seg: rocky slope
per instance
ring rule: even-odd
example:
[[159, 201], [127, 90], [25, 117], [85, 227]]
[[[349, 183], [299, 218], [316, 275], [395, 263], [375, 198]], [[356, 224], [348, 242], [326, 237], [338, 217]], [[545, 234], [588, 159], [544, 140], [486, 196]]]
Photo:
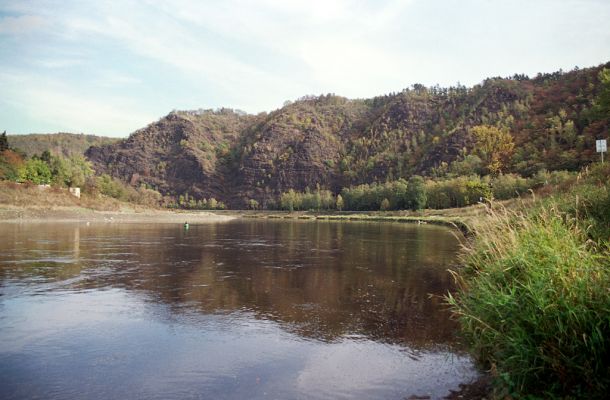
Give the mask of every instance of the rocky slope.
[[168, 195], [176, 196], [186, 193], [197, 198], [216, 198], [235, 208], [244, 207], [249, 199], [255, 199], [264, 206], [275, 200], [279, 194], [291, 188], [301, 191], [318, 187], [337, 191], [343, 186], [410, 176], [414, 174], [444, 176], [473, 152], [475, 142], [469, 128], [483, 124], [500, 126], [510, 131], [515, 143], [515, 152], [505, 170], [531, 175], [540, 169], [576, 169], [596, 158], [594, 140], [608, 135], [608, 117], [594, 116], [595, 99], [600, 89], [598, 74], [603, 66], [592, 68], [527, 77], [493, 78], [471, 88], [461, 86], [448, 88], [414, 86], [401, 92], [364, 100], [352, 100], [333, 95], [308, 96], [268, 114], [250, 115], [227, 109], [192, 112], [173, 112], [118, 143], [90, 148], [86, 154], [99, 173], [108, 173], [134, 185], [146, 184]]

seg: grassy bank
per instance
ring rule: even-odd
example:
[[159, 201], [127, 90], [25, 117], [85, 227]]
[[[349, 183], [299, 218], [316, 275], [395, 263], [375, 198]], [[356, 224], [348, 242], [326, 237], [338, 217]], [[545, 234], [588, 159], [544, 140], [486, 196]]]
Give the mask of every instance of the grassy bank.
[[463, 334], [481, 364], [493, 373], [497, 397], [530, 398], [606, 398], [610, 383], [610, 257], [609, 249], [610, 227], [610, 166], [596, 166], [582, 173], [577, 183], [543, 199], [517, 209], [492, 211], [491, 216], [474, 224], [474, 239], [462, 258], [464, 268], [457, 278], [461, 289], [454, 297], [447, 297], [461, 325]]
[[194, 223], [225, 221], [235, 217], [228, 215], [217, 215], [207, 212], [182, 211], [153, 208], [137, 204], [124, 202], [104, 195], [93, 195], [83, 194], [80, 199], [72, 195], [65, 188], [42, 188], [36, 185], [21, 185], [9, 182], [0, 181], [0, 221], [5, 222], [82, 221], [129, 222], [161, 222], [182, 223], [186, 221]]
[[[411, 211], [404, 210], [398, 211], [364, 211], [360, 212], [346, 211], [323, 211], [319, 212], [313, 211], [297, 211], [293, 212], [283, 211], [239, 211], [239, 215], [244, 218], [281, 219], [320, 220], [347, 221], [396, 222], [423, 224], [430, 224], [446, 226], [459, 229], [464, 233], [470, 232], [470, 226], [489, 213], [487, 208], [483, 203], [471, 206], [451, 209]], [[507, 205], [513, 204], [514, 200], [501, 203]]]

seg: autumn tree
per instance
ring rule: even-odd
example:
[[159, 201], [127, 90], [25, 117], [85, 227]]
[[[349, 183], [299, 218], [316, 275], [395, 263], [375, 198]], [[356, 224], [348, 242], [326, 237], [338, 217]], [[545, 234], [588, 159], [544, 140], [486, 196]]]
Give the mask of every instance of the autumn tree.
[[475, 145], [474, 154], [480, 157], [483, 162], [485, 169], [490, 173], [494, 175], [498, 174], [510, 159], [514, 148], [513, 138], [508, 131], [494, 126], [486, 125], [480, 125], [472, 128], [471, 132], [475, 139]]
[[5, 150], [0, 153], [0, 179], [7, 180], [15, 181], [19, 180], [22, 170], [25, 164], [25, 161], [22, 156], [18, 153], [11, 150]]

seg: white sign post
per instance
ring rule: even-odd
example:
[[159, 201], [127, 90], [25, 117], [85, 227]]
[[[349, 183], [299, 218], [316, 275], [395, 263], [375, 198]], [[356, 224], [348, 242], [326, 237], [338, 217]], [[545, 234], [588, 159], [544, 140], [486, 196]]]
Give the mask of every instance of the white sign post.
[[603, 165], [604, 159], [604, 152], [607, 152], [607, 141], [604, 139], [600, 139], [602, 140], [596, 140], [596, 148], [598, 153], [601, 153], [601, 161]]

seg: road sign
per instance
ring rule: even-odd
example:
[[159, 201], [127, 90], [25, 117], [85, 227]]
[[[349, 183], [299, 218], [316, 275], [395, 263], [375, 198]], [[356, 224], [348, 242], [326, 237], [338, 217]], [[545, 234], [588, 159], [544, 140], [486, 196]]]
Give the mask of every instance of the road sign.
[[602, 140], [596, 140], [596, 148], [598, 153], [601, 153], [601, 161], [603, 164], [603, 156], [604, 152], [607, 152], [607, 141], [604, 139], [600, 139]]

